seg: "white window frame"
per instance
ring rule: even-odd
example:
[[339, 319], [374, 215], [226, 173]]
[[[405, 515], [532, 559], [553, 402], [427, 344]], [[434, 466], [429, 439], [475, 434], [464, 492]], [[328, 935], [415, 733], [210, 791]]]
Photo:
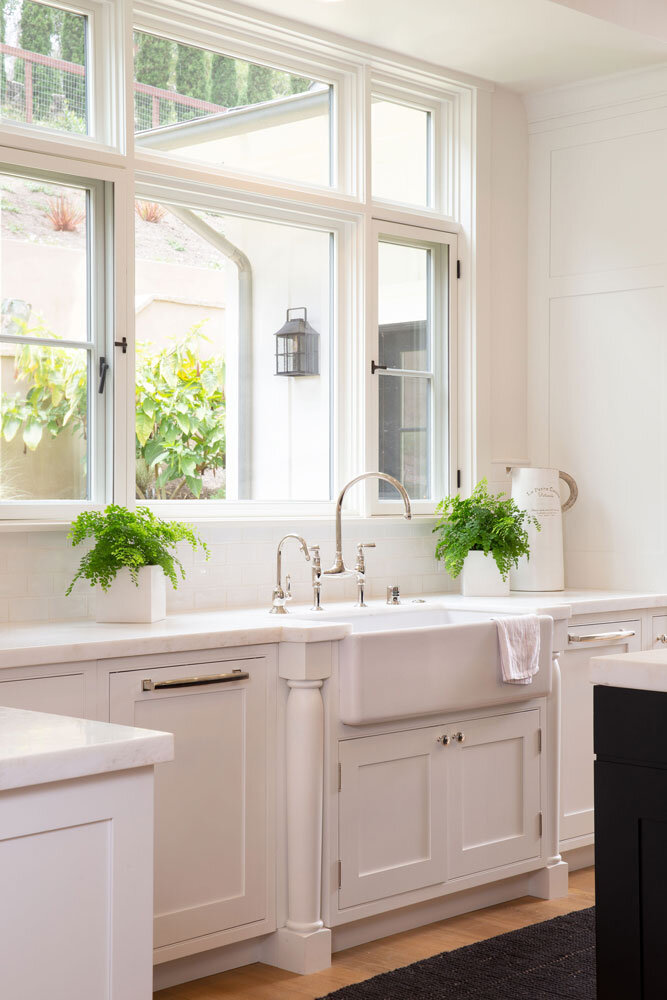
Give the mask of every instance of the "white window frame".
[[[334, 334], [337, 338], [332, 435], [332, 501], [275, 503], [215, 501], [166, 502], [161, 513], [194, 521], [225, 519], [283, 520], [330, 517], [340, 488], [355, 474], [374, 468], [377, 461], [376, 408], [369, 383], [369, 305], [376, 293], [372, 228], [375, 220], [430, 230], [433, 240], [461, 235], [459, 257], [463, 257], [464, 280], [449, 287], [458, 291], [456, 314], [451, 300], [450, 347], [458, 352], [450, 360], [449, 389], [458, 427], [458, 462], [453, 420], [450, 424], [449, 490], [455, 490], [455, 466], [463, 467], [463, 482], [467, 482], [472, 461], [474, 268], [468, 267], [474, 247], [475, 161], [475, 93], [479, 82], [463, 77], [453, 79], [431, 66], [247, 8], [224, 8], [215, 0], [140, 0], [131, 17], [129, 0], [83, 0], [71, 9], [95, 15], [94, 88], [100, 135], [83, 137], [25, 126], [5, 130], [0, 162], [103, 181], [114, 190], [108, 201], [108, 231], [114, 233], [113, 249], [109, 248], [107, 282], [115, 315], [107, 317], [114, 403], [108, 414], [115, 433], [106, 441], [107, 499], [132, 507], [136, 504], [134, 477], [134, 252], [135, 182], [139, 192], [154, 192], [156, 200], [180, 199], [183, 205], [208, 204], [218, 210], [314, 226], [336, 232]], [[188, 163], [134, 146], [132, 37], [135, 28], [257, 63], [264, 63], [334, 84], [333, 123], [336, 186], [327, 189]], [[434, 204], [427, 208], [373, 200], [371, 186], [371, 94], [431, 111]], [[0, 504], [0, 527], [63, 523], [88, 505], [78, 504], [61, 510], [56, 501], [47, 501], [40, 512], [27, 509], [12, 522]], [[372, 516], [372, 487], [352, 491], [346, 507], [351, 515]], [[111, 342], [127, 339], [127, 354], [111, 350]], [[418, 510], [432, 515], [435, 502]]]
[[125, 23], [125, 4], [111, 0], [81, 0], [75, 4], [55, 1], [43, 5], [87, 17], [86, 64], [87, 110], [89, 131], [85, 136], [38, 124], [29, 124], [2, 119], [3, 143], [25, 149], [43, 150], [47, 142], [55, 151], [59, 148], [63, 155], [90, 157], [97, 159], [111, 152], [124, 152], [123, 110], [125, 102], [125, 73], [123, 60]]
[[[371, 227], [372, 284], [368, 287], [368, 301], [366, 351], [366, 390], [368, 403], [366, 414], [366, 445], [369, 467], [379, 468], [379, 378], [396, 376], [372, 373], [372, 361], [379, 361], [378, 280], [378, 246], [384, 236], [388, 242], [409, 246], [426, 247], [436, 244], [448, 247], [446, 301], [442, 301], [437, 288], [433, 288], [432, 322], [433, 328], [431, 371], [432, 394], [430, 440], [431, 498], [410, 500], [413, 514], [432, 514], [439, 499], [456, 488], [457, 434], [457, 281], [458, 237], [454, 234], [427, 228], [373, 220]], [[372, 515], [397, 516], [403, 512], [403, 500], [379, 499], [377, 481], [371, 479], [366, 485], [365, 509]], [[445, 330], [448, 342], [442, 345], [437, 335], [438, 329]]]
[[[13, 151], [3, 151], [0, 146], [1, 172], [89, 190], [90, 211], [88, 222], [90, 227], [87, 259], [88, 323], [92, 336], [75, 347], [86, 348], [90, 358], [88, 393], [88, 410], [92, 432], [89, 436], [88, 452], [90, 497], [86, 500], [39, 500], [3, 501], [0, 507], [1, 516], [8, 521], [50, 519], [56, 521], [70, 519], [83, 509], [99, 509], [112, 498], [114, 384], [113, 309], [113, 253], [111, 237], [113, 204], [111, 183], [104, 177], [83, 177], [74, 171], [80, 170], [81, 163], [69, 163], [71, 172], [63, 172], [63, 163], [52, 158], [18, 155]], [[97, 392], [99, 365], [103, 356], [109, 365], [104, 393]]]

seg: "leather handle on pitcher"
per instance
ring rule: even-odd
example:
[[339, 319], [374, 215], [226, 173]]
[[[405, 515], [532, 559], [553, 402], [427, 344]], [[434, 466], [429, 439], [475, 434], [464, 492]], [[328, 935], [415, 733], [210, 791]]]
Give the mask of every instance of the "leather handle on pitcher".
[[559, 470], [559, 477], [569, 486], [570, 493], [566, 501], [562, 504], [561, 509], [564, 512], [570, 509], [575, 503], [578, 497], [578, 488], [576, 482], [572, 476], [565, 472]]

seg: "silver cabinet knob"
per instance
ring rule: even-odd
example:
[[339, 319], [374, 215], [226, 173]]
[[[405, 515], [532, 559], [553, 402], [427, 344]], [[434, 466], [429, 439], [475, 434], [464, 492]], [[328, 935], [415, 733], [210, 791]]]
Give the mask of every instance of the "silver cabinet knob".
[[665, 644], [667, 643], [667, 634], [664, 633], [657, 636], [656, 635], [655, 641], [658, 642]]
[[454, 736], [455, 741], [460, 744], [464, 743], [465, 739], [465, 735], [464, 732], [458, 731]]
[[450, 744], [451, 740], [450, 736], [446, 734], [437, 737], [437, 742], [442, 744], [443, 746], [447, 746]]

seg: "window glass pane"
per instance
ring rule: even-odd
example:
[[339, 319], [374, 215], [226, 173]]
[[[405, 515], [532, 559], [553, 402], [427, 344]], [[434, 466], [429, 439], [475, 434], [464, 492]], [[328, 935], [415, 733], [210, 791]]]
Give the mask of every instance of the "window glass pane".
[[[137, 496], [149, 499], [320, 500], [330, 498], [330, 272], [331, 234], [251, 219], [174, 208], [138, 201], [136, 229], [137, 443]], [[284, 325], [288, 308], [307, 307], [307, 321], [318, 335], [319, 375], [276, 376], [276, 332]]]
[[[88, 495], [88, 444], [92, 440], [88, 402], [90, 340], [88, 298], [88, 193], [83, 189], [32, 179], [0, 175], [2, 199], [0, 206], [0, 500], [85, 499]], [[58, 341], [79, 341], [82, 348], [58, 346]]]
[[0, 500], [87, 499], [87, 483], [87, 351], [73, 348], [18, 345], [0, 342], [0, 406], [2, 418], [2, 436], [0, 440]]
[[88, 18], [79, 14], [29, 0], [18, 0], [0, 5], [0, 93], [3, 118], [27, 124], [39, 125], [75, 133], [88, 133], [86, 34]]
[[[379, 446], [380, 470], [397, 478], [404, 485], [411, 499], [426, 499], [431, 496], [430, 443], [430, 429], [431, 385], [428, 379], [403, 376], [390, 376], [379, 374], [380, 435]], [[395, 499], [395, 490], [391, 485], [380, 481], [380, 499]]]
[[379, 363], [394, 368], [429, 371], [430, 366], [430, 274], [431, 252], [429, 248], [404, 245], [381, 241], [378, 247]]
[[429, 179], [430, 113], [374, 97], [371, 106], [372, 169], [372, 198], [424, 206], [430, 205]]
[[164, 152], [179, 158], [310, 184], [330, 186], [330, 123], [331, 85], [142, 32], [135, 32], [135, 125], [137, 147]]

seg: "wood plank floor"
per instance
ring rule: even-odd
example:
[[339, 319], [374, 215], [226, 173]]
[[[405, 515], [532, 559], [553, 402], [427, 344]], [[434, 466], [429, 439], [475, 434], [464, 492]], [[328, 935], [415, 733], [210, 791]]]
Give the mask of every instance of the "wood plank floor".
[[154, 993], [155, 1000], [275, 1000], [313, 1000], [341, 987], [425, 958], [594, 904], [594, 887], [593, 868], [571, 873], [569, 894], [566, 898], [548, 901], [528, 897], [448, 919], [334, 954], [332, 968], [309, 976], [299, 976], [261, 964], [255, 964]]

